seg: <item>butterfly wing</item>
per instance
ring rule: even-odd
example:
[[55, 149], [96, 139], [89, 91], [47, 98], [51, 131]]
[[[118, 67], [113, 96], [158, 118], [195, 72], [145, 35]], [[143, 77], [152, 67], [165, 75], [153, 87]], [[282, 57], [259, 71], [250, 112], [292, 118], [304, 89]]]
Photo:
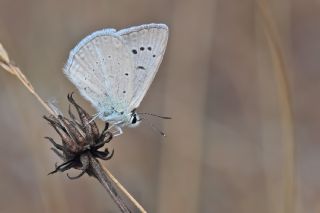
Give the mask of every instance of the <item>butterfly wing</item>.
[[122, 38], [124, 45], [129, 49], [129, 53], [133, 56], [134, 65], [134, 69], [132, 69], [133, 75], [132, 90], [132, 97], [129, 105], [130, 111], [136, 109], [140, 104], [142, 100], [150, 86], [156, 74], [162, 60], [165, 50], [167, 43], [169, 30], [165, 24], [146, 24], [121, 30], [116, 33], [118, 35]]
[[134, 69], [134, 64], [132, 56], [128, 53], [128, 49], [123, 43], [121, 38], [115, 34], [115, 29], [105, 29], [96, 32], [84, 38], [70, 53], [68, 61], [64, 69], [64, 72], [85, 98], [91, 102], [93, 106], [97, 109], [98, 113], [102, 113], [106, 116], [112, 114], [114, 110], [118, 112], [125, 111], [132, 96], [132, 90], [131, 86], [133, 81], [133, 76], [129, 75], [130, 70]]

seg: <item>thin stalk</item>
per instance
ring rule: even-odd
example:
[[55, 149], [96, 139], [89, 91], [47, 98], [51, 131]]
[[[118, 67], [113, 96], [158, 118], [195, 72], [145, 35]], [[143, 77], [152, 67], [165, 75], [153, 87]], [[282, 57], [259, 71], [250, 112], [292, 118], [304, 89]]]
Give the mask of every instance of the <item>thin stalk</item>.
[[284, 179], [285, 187], [284, 189], [285, 193], [285, 213], [294, 213], [295, 211], [295, 149], [294, 130], [293, 113], [291, 96], [290, 91], [290, 87], [289, 80], [287, 75], [288, 71], [285, 61], [283, 50], [280, 44], [280, 41], [277, 30], [265, 0], [259, 0], [258, 5], [260, 10], [264, 21], [264, 31], [268, 44], [271, 54], [271, 59], [273, 63], [274, 69], [273, 69], [276, 81], [277, 81], [279, 96], [280, 103], [283, 135], [282, 136], [282, 141], [284, 149], [284, 167], [285, 181]]
[[101, 166], [104, 171], [109, 177], [116, 185], [126, 196], [136, 207], [141, 213], [147, 213], [147, 212], [134, 198], [125, 188], [112, 174], [108, 169], [103, 166]]
[[89, 171], [94, 175], [104, 188], [108, 191], [110, 195], [121, 211], [123, 213], [129, 213], [131, 212], [125, 203], [122, 199], [118, 194], [116, 190], [112, 185], [111, 181], [110, 181], [108, 176], [101, 164], [98, 162], [99, 161], [91, 156], [89, 157], [90, 161]]

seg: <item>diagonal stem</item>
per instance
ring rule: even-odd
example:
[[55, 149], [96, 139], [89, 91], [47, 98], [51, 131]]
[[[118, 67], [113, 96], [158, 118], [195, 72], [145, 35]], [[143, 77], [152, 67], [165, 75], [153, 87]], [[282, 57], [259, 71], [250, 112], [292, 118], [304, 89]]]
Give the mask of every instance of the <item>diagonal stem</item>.
[[88, 171], [93, 174], [102, 185], [109, 193], [114, 201], [117, 205], [121, 211], [123, 213], [129, 213], [131, 212], [128, 207], [125, 203], [123, 199], [119, 196], [116, 190], [112, 185], [112, 183], [108, 176], [104, 170], [101, 164], [96, 159], [91, 156], [89, 158], [89, 166]]
[[134, 198], [126, 189], [112, 174], [108, 169], [103, 166], [102, 167], [102, 168], [104, 171], [117, 186], [130, 200], [139, 210], [142, 213], [147, 213], [147, 212]]

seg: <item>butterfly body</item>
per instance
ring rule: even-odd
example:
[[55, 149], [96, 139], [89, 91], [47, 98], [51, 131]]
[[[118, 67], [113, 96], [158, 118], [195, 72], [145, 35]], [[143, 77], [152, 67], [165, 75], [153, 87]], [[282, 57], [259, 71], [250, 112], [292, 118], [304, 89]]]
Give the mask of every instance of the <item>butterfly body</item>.
[[103, 120], [107, 121], [120, 127], [129, 126], [133, 126], [138, 123], [139, 119], [136, 111], [152, 82], [156, 74], [164, 54], [168, 38], [168, 27], [163, 24], [146, 24], [117, 31], [114, 29], [105, 29], [97, 31], [86, 37], [82, 40], [71, 50], [68, 61], [64, 68], [64, 72], [70, 80], [79, 90], [82, 95], [96, 108], [98, 117]]
[[103, 114], [99, 116], [99, 118], [105, 121], [107, 121], [117, 125], [121, 127], [126, 126], [133, 127], [139, 124], [139, 117], [135, 110], [134, 110], [130, 112], [122, 112], [114, 111], [106, 113], [106, 112]]

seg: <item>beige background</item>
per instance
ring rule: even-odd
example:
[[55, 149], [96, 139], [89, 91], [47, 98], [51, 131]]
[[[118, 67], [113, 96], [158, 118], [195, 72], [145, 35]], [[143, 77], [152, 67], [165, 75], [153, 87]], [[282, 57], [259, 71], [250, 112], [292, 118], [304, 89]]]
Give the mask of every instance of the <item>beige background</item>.
[[[277, 68], [271, 56], [272, 50], [266, 40], [266, 24], [256, 1], [250, 0], [135, 0], [0, 0], [0, 40], [7, 49], [11, 57], [23, 70], [41, 96], [47, 100], [55, 99], [63, 111], [67, 109], [66, 94], [76, 90], [61, 72], [67, 58], [69, 50], [84, 36], [98, 29], [112, 27], [119, 29], [134, 25], [153, 22], [164, 22], [170, 27], [170, 36], [167, 51], [157, 77], [142, 103], [140, 110], [174, 117], [169, 121], [157, 120], [153, 122], [169, 135], [164, 139], [144, 123], [138, 128], [125, 130], [125, 134], [115, 139], [109, 146], [115, 149], [114, 159], [104, 163], [149, 212], [170, 213], [184, 212], [253, 213], [278, 213], [286, 211], [285, 203], [290, 187], [296, 189], [291, 204], [299, 213], [314, 213], [320, 211], [320, 130], [319, 102], [320, 79], [320, 2], [316, 0], [271, 0], [267, 2], [270, 17], [274, 22], [289, 79], [293, 113], [293, 134], [285, 121], [284, 101], [275, 72]], [[64, 174], [47, 176], [59, 159], [49, 150], [50, 146], [42, 137], [56, 135], [41, 117], [46, 111], [11, 74], [0, 71], [0, 212], [118, 212], [110, 197], [95, 180], [86, 176], [77, 181], [69, 181]], [[94, 113], [89, 104], [77, 94], [76, 98]], [[294, 142], [294, 154], [288, 146]], [[290, 169], [290, 165], [294, 165], [294, 170]]]

